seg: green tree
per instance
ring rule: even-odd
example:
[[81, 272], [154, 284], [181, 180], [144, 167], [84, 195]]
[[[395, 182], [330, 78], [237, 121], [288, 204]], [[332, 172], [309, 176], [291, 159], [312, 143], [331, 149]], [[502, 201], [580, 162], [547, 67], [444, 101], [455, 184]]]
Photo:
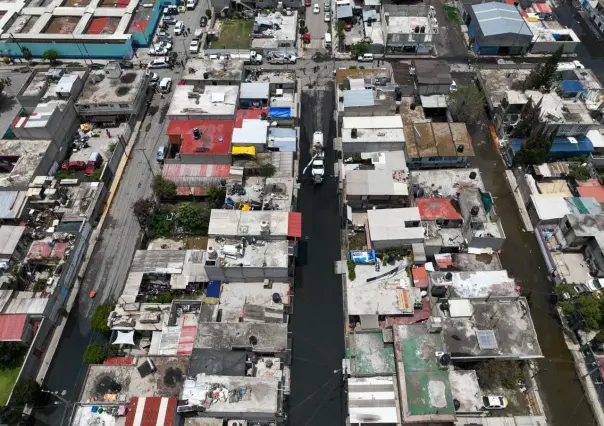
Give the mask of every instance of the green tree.
[[108, 358], [118, 356], [120, 352], [118, 347], [110, 344], [106, 344], [92, 343], [87, 346], [84, 353], [83, 357], [83, 361], [87, 364], [101, 364]]
[[469, 85], [458, 86], [456, 91], [450, 92], [447, 100], [447, 104], [452, 115], [455, 121], [469, 123], [477, 123], [483, 116], [485, 99], [483, 93], [474, 84]]
[[521, 147], [521, 148], [514, 158], [515, 164], [526, 165], [537, 165], [545, 163], [548, 158], [548, 154], [551, 147], [554, 136], [546, 136], [541, 126], [532, 130], [531, 134]]
[[53, 49], [49, 49], [43, 53], [43, 59], [47, 60], [49, 61], [51, 65], [55, 65], [57, 62], [58, 56], [59, 56], [57, 51]]
[[479, 364], [477, 371], [477, 373], [480, 386], [485, 389], [494, 389], [502, 387], [509, 389], [516, 389], [518, 381], [522, 379], [522, 372], [520, 364], [518, 361], [489, 360]]
[[541, 114], [541, 104], [542, 98], [536, 105], [529, 96], [529, 99], [522, 109], [519, 122], [512, 133], [512, 138], [527, 138], [531, 133], [531, 131], [539, 126]]
[[33, 59], [33, 54], [32, 54], [30, 49], [26, 47], [22, 47], [21, 49], [23, 57], [25, 60], [30, 61]]
[[19, 342], [0, 342], [0, 369], [10, 368], [24, 356], [28, 348], [23, 344]]
[[134, 215], [139, 223], [140, 227], [144, 230], [148, 227], [153, 216], [155, 209], [155, 200], [151, 197], [146, 198], [140, 198], [134, 203], [132, 207]]
[[223, 207], [225, 202], [226, 194], [226, 188], [223, 186], [214, 186], [209, 189], [208, 194], [208, 201], [210, 208], [219, 209]]
[[209, 226], [210, 213], [209, 209], [205, 208], [199, 207], [191, 203], [183, 203], [178, 206], [176, 213], [176, 226], [181, 229], [183, 233], [190, 235], [207, 235], [208, 226]]
[[102, 333], [108, 333], [110, 330], [107, 323], [110, 313], [113, 311], [114, 307], [112, 304], [100, 304], [96, 309], [91, 319], [91, 328], [95, 331]]
[[546, 62], [538, 65], [527, 77], [525, 81], [524, 88], [530, 90], [538, 90], [544, 86], [548, 88], [554, 78], [557, 67], [562, 55], [562, 47], [560, 47], [552, 56], [548, 58]]
[[211, 19], [212, 15], [212, 13], [211, 9], [207, 8], [209, 9], [206, 9], [205, 13], [208, 19]]
[[23, 414], [23, 407], [17, 407], [11, 404], [7, 406], [0, 406], [0, 423], [2, 423], [10, 426], [17, 425], [21, 424], [24, 419]]
[[594, 337], [591, 342], [592, 346], [597, 347], [602, 345], [603, 343], [604, 345], [604, 330], [600, 330]]
[[152, 186], [152, 192], [160, 198], [165, 199], [173, 198], [176, 194], [176, 184], [169, 180], [164, 179], [161, 175], [157, 175], [153, 177]]
[[577, 312], [583, 320], [584, 324], [587, 329], [595, 330], [598, 329], [602, 320], [602, 302], [597, 298], [589, 296], [580, 296], [575, 303], [575, 307]]
[[32, 378], [27, 378], [20, 381], [15, 385], [11, 399], [11, 402], [16, 405], [21, 405], [23, 404], [35, 402], [39, 395], [41, 390], [40, 386], [37, 381]]
[[575, 181], [582, 181], [590, 179], [591, 175], [589, 167], [582, 165], [574, 164], [569, 167], [570, 171], [568, 176]]
[[356, 59], [364, 54], [368, 52], [369, 47], [369, 43], [365, 41], [361, 41], [354, 44], [351, 49], [351, 55], [353, 59]]
[[260, 166], [258, 170], [258, 174], [263, 177], [271, 177], [275, 175], [276, 169], [274, 165], [270, 163], [268, 163]]

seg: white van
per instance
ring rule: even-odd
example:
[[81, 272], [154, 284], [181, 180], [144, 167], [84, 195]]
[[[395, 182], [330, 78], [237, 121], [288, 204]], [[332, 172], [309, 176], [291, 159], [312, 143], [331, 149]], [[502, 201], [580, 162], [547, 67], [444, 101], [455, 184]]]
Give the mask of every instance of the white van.
[[331, 33], [325, 33], [324, 40], [324, 46], [326, 49], [330, 49], [331, 48], [332, 40]]

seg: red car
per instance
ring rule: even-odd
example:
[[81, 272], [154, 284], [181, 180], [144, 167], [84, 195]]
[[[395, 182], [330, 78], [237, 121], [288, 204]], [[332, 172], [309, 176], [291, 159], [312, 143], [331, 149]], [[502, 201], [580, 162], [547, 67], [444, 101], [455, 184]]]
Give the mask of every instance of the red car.
[[352, 23], [350, 22], [345, 22], [345, 23], [344, 27], [345, 31], [351, 31], [352, 27]]
[[61, 167], [64, 170], [82, 170], [86, 168], [87, 166], [86, 162], [82, 161], [64, 161]]
[[311, 5], [311, 1], [309, 0], [305, 0], [304, 2], [304, 6], [306, 7], [310, 7]]

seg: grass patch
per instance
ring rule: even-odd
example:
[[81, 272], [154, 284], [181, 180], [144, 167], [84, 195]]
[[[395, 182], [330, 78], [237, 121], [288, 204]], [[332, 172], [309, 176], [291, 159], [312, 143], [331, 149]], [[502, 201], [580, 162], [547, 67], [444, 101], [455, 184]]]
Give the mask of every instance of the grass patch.
[[446, 14], [448, 19], [453, 22], [458, 23], [460, 22], [458, 11], [454, 6], [444, 6]]
[[220, 28], [219, 39], [211, 42], [211, 49], [248, 49], [251, 45], [251, 35], [253, 27], [253, 20], [230, 20], [228, 21], [223, 21]]
[[10, 395], [17, 379], [23, 363], [23, 357], [17, 361], [11, 367], [4, 369], [0, 369], [0, 406], [4, 406], [7, 402]]

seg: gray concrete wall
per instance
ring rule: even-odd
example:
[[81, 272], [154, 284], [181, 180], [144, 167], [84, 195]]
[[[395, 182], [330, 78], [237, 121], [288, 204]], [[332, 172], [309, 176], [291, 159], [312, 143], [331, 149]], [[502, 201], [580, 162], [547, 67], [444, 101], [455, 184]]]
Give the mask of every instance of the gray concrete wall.
[[262, 268], [240, 267], [206, 267], [205, 269], [209, 280], [235, 281], [252, 282], [257, 282], [262, 281], [265, 279], [288, 279], [288, 268]]
[[575, 50], [579, 44], [579, 42], [572, 41], [564, 42], [557, 42], [554, 41], [550, 42], [539, 42], [532, 45], [530, 49], [530, 53], [537, 54], [549, 53], [553, 53], [557, 51], [562, 45], [563, 48], [563, 53], [566, 54], [574, 53]]
[[342, 144], [344, 155], [349, 154], [371, 152], [381, 152], [400, 151], [405, 150], [406, 145], [404, 141], [384, 141], [384, 142], [348, 143], [343, 142]]

